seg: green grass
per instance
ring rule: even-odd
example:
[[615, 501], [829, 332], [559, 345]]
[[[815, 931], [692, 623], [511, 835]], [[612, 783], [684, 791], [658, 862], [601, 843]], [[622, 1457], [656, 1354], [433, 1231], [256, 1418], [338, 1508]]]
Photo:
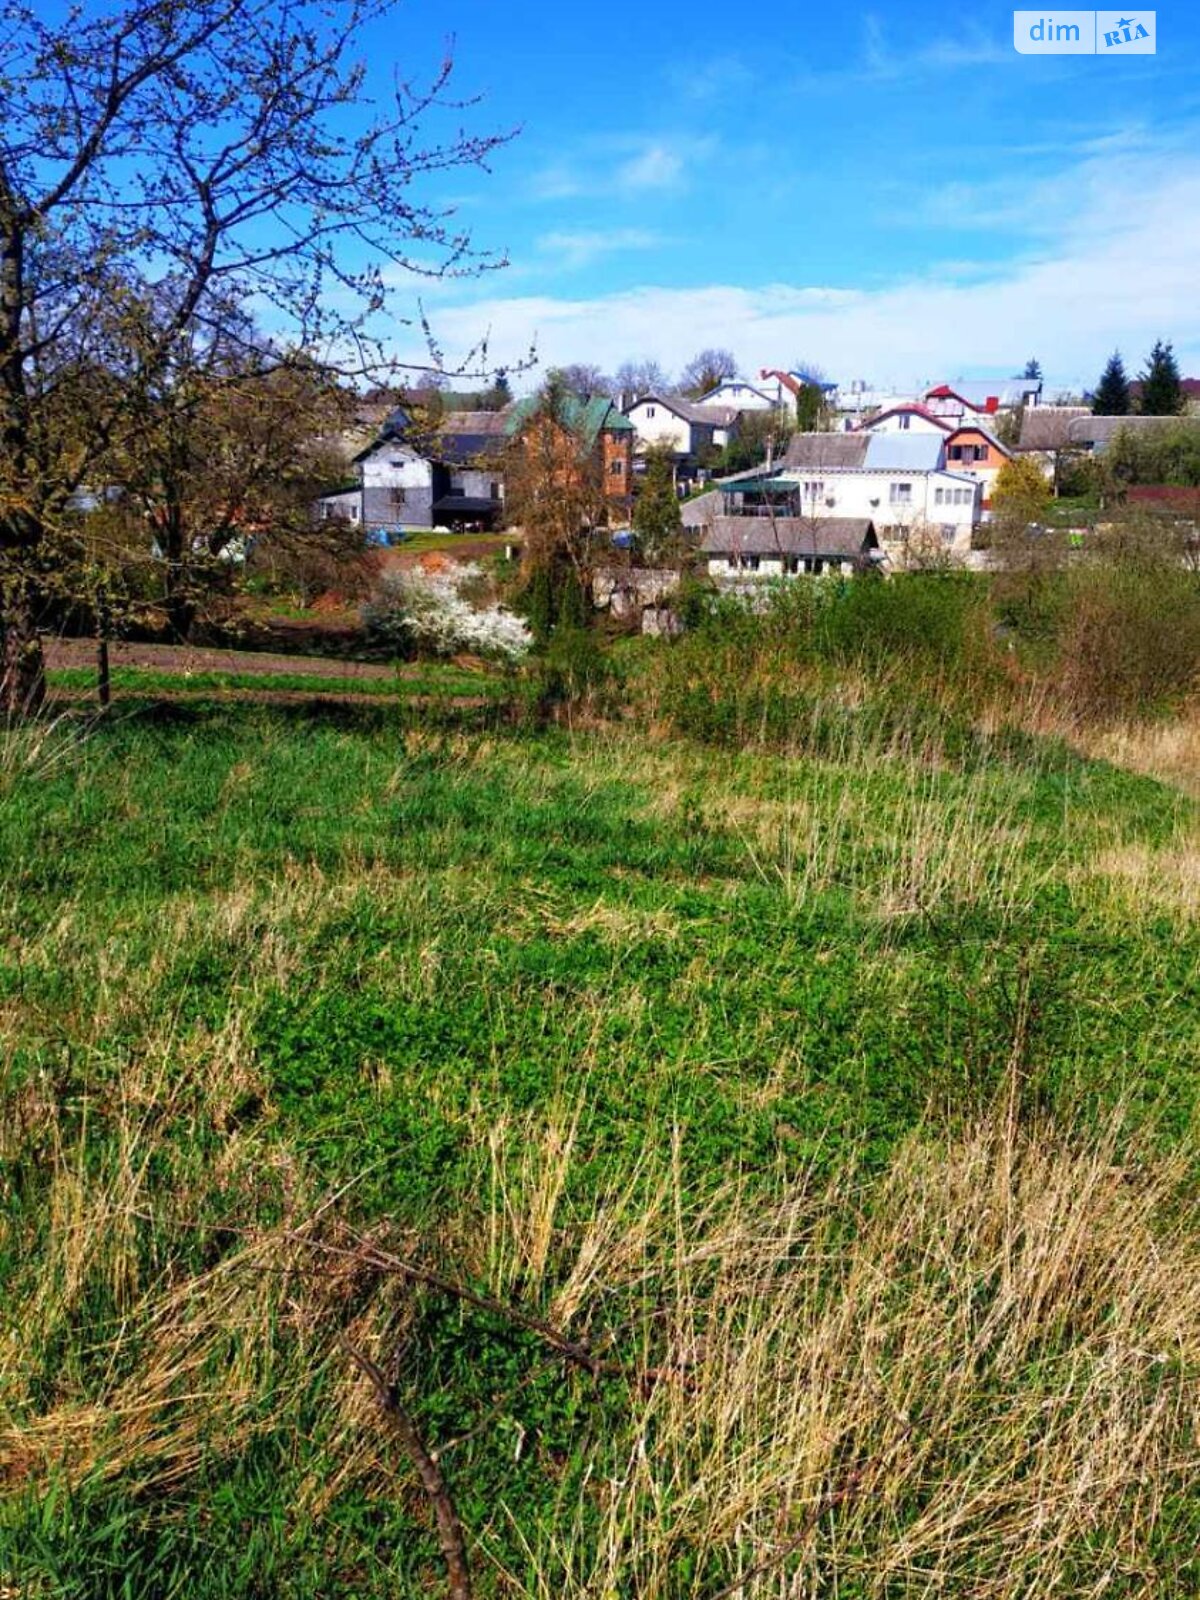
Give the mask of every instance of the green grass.
[[[173, 706], [8, 744], [0, 774], [0, 1439], [0, 1581], [32, 1595], [419, 1595], [443, 1584], [428, 1506], [336, 1341], [345, 1334], [388, 1366], [444, 1460], [483, 1594], [709, 1596], [797, 1529], [783, 1508], [846, 1487], [803, 1546], [813, 1593], [1021, 1595], [1054, 1563], [1060, 1595], [1085, 1594], [1108, 1571], [1113, 1595], [1196, 1592], [1195, 1445], [1174, 1437], [1088, 1511], [1039, 1522], [1026, 1499], [1057, 1470], [1087, 1474], [1090, 1407], [1111, 1403], [1144, 1448], [1168, 1422], [1141, 1423], [1154, 1385], [1184, 1419], [1200, 1335], [1178, 1306], [1169, 1365], [1156, 1367], [1168, 1301], [1135, 1274], [1182, 1269], [1168, 1223], [1194, 1196], [1200, 1008], [1198, 812], [1176, 792], [1037, 740], [980, 742], [967, 762], [847, 736], [806, 758], [650, 742], [641, 731], [492, 732], [414, 727], [385, 703], [302, 716], [285, 707]], [[598, 1382], [549, 1357], [535, 1334], [339, 1255], [364, 1236], [595, 1338], [650, 1366], [694, 1342], [699, 1387]], [[953, 1226], [1007, 1161], [1012, 1167], [1004, 1241], [957, 1243]], [[808, 1360], [836, 1425], [803, 1447], [790, 1377]], [[995, 1340], [991, 1316], [1025, 1253], [1029, 1331]], [[927, 1521], [983, 1461], [979, 1525]], [[1087, 1196], [1088, 1216], [1054, 1299], [1043, 1265]], [[1166, 1173], [1145, 1216], [1107, 1176], [1117, 1167]], [[994, 1146], [976, 1130], [1011, 1101], [1031, 1144]], [[703, 1347], [724, 1349], [711, 1396], [741, 1396], [737, 1424], [708, 1404]], [[1125, 1299], [1084, 1296], [1090, 1249], [1097, 1283], [1131, 1283]], [[121, 669], [120, 690], [153, 692], [159, 675]], [[420, 693], [408, 679], [351, 685], [370, 694]], [[1009, 1551], [997, 1588], [987, 1517]], [[254, 679], [247, 686], [324, 688], [324, 679]], [[953, 1395], [954, 1431], [938, 1430], [937, 1395]], [[971, 1359], [926, 1370], [965, 1338]], [[242, 687], [240, 676], [204, 674], [204, 688]], [[1128, 1321], [1128, 1359], [1105, 1361]], [[1039, 1467], [1038, 1430], [1060, 1443]], [[767, 1235], [791, 1241], [763, 1265]]]
[[[173, 671], [139, 667], [117, 667], [110, 673], [113, 694], [141, 697], [187, 694], [219, 694], [232, 691], [267, 694], [272, 691], [296, 693], [372, 695], [382, 697], [436, 695], [472, 697], [502, 696], [510, 690], [503, 680], [491, 674], [427, 662], [418, 667], [405, 667], [388, 677], [355, 677], [303, 672]], [[93, 668], [60, 668], [47, 673], [48, 687], [78, 694], [95, 691], [96, 676]]]

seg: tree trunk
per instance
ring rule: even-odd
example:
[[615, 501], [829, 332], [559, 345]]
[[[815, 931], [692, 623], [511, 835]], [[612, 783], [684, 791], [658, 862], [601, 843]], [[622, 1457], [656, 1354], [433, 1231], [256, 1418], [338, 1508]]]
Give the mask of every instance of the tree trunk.
[[102, 633], [96, 642], [96, 690], [102, 710], [107, 710], [112, 702], [112, 678], [109, 674], [109, 637]]
[[37, 630], [34, 598], [26, 580], [9, 579], [0, 614], [0, 718], [11, 722], [37, 713], [43, 705], [46, 691], [44, 657], [41, 641]]

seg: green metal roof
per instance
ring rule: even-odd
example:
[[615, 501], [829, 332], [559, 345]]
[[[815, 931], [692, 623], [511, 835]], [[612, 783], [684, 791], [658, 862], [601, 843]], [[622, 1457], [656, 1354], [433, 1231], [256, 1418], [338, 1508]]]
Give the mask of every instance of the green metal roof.
[[[562, 402], [561, 417], [566, 426], [579, 435], [582, 443], [589, 449], [593, 448], [602, 431], [632, 431], [632, 424], [606, 397], [598, 396], [583, 400], [574, 395], [566, 395]], [[515, 436], [536, 411], [540, 403], [539, 397], [532, 397], [516, 402], [509, 414], [506, 430], [510, 436]]]

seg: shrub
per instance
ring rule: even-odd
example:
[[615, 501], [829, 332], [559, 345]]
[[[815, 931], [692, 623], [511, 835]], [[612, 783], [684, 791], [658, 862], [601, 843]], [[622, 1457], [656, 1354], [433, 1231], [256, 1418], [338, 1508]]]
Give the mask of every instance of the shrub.
[[1200, 577], [1184, 568], [1164, 563], [1117, 564], [1095, 559], [1070, 573], [1059, 644], [1061, 692], [1075, 715], [1106, 718], [1156, 712], [1171, 707], [1200, 684]]
[[472, 605], [463, 593], [481, 577], [480, 569], [472, 564], [459, 564], [447, 570], [433, 573], [415, 570], [387, 573], [375, 598], [363, 610], [363, 620], [368, 633], [403, 654], [422, 652], [438, 655], [453, 655], [464, 650], [499, 659], [517, 660], [526, 655], [533, 641], [525, 622], [499, 604]]

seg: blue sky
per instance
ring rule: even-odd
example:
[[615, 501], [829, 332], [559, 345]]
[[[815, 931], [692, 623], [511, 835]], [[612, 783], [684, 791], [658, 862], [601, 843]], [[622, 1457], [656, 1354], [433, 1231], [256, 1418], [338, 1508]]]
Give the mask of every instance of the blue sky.
[[455, 34], [458, 90], [484, 98], [463, 116], [471, 127], [521, 127], [490, 172], [452, 172], [441, 190], [483, 246], [507, 251], [512, 265], [479, 281], [427, 288], [426, 310], [452, 358], [489, 330], [493, 360], [516, 360], [535, 337], [543, 364], [580, 359], [612, 368], [626, 357], [653, 356], [675, 369], [704, 344], [729, 345], [747, 370], [811, 359], [837, 378], [896, 383], [1008, 372], [1036, 354], [1054, 383], [1091, 382], [1114, 345], [1136, 369], [1156, 336], [1172, 338], [1187, 370], [1200, 373], [1200, 16], [1192, 5], [1158, 11], [1158, 55], [1127, 58], [1021, 56], [1013, 50], [1011, 7], [787, 5], [751, 14], [713, 0], [612, 7], [540, 0], [409, 0], [372, 42], [372, 71], [421, 72]]

